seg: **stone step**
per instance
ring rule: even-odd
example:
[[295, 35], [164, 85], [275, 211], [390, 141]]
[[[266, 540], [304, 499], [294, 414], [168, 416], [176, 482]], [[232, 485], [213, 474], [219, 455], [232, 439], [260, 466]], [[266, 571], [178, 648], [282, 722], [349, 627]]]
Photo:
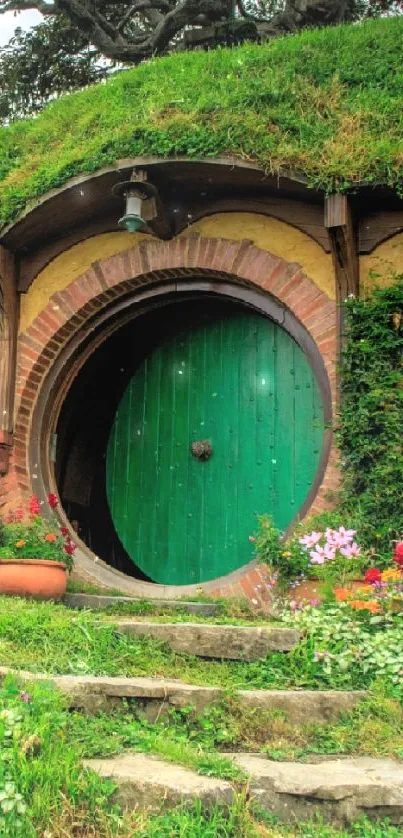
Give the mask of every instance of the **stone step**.
[[[358, 758], [334, 759], [320, 764], [312, 763], [274, 762], [263, 757], [246, 754], [227, 754], [248, 776], [249, 799], [261, 810], [276, 816], [282, 822], [294, 824], [319, 815], [325, 822], [343, 827], [365, 816], [371, 819], [388, 819], [395, 825], [403, 824], [403, 762], [384, 759]], [[153, 756], [137, 753], [126, 753], [112, 758], [86, 760], [86, 766], [116, 784], [115, 800], [125, 809], [155, 811], [171, 809], [181, 804], [190, 804], [199, 799], [207, 811], [218, 805], [230, 806], [235, 796], [235, 790], [229, 782], [199, 775], [193, 771]]]
[[[71, 594], [67, 593], [64, 598], [64, 604], [73, 609], [87, 609], [95, 611], [104, 610], [122, 605], [144, 604], [145, 600], [137, 598], [121, 596], [96, 595], [88, 594]], [[156, 609], [193, 614], [208, 617], [219, 615], [222, 611], [220, 604], [211, 602], [184, 602], [176, 600], [146, 600]]]
[[252, 626], [218, 625], [198, 623], [160, 623], [120, 618], [113, 621], [119, 632], [132, 636], [148, 636], [166, 643], [177, 652], [209, 658], [251, 661], [266, 657], [271, 652], [276, 651], [287, 652], [297, 645], [301, 634], [293, 629], [274, 626]]
[[315, 815], [321, 816], [325, 821], [338, 826], [344, 826], [365, 816], [371, 819], [388, 819], [394, 824], [403, 824], [403, 762], [386, 759], [361, 758], [333, 759], [319, 764], [311, 763], [273, 762], [260, 756], [246, 754], [235, 754], [232, 759], [249, 775], [249, 788], [251, 800], [264, 810], [275, 815], [283, 822], [294, 823], [308, 820]]
[[213, 809], [218, 805], [229, 807], [235, 798], [235, 791], [229, 782], [200, 775], [190, 769], [170, 763], [156, 757], [139, 753], [128, 753], [112, 758], [86, 760], [85, 765], [103, 777], [111, 780], [116, 784], [115, 799], [125, 810], [139, 809], [154, 812], [171, 809], [182, 804], [192, 804], [199, 799], [204, 809], [208, 811]]
[[[50, 681], [59, 689], [67, 695], [70, 707], [90, 713], [108, 712], [121, 708], [123, 699], [131, 703], [152, 722], [166, 709], [192, 706], [199, 713], [212, 703], [224, 698], [225, 692], [221, 688], [187, 684], [180, 681], [155, 678], [139, 678], [34, 674], [23, 671], [18, 672], [8, 667], [0, 667], [0, 680], [10, 674], [16, 675], [24, 681], [45, 680]], [[249, 708], [269, 711], [282, 711], [291, 723], [301, 725], [311, 723], [323, 723], [335, 720], [343, 713], [352, 710], [356, 704], [369, 695], [364, 691], [352, 691], [244, 690], [239, 690], [234, 693], [240, 703]]]

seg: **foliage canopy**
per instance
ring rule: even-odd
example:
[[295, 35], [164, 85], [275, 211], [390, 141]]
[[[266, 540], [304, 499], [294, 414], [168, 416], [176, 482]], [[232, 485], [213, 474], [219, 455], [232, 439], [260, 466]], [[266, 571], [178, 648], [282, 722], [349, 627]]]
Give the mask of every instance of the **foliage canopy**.
[[18, 24], [18, 13], [27, 9], [35, 9], [43, 14], [43, 22], [27, 32], [17, 29], [15, 35], [0, 56], [0, 118], [9, 120], [40, 109], [48, 100], [68, 91], [82, 87], [107, 74], [118, 64], [128, 66], [173, 50], [239, 44], [248, 40], [260, 43], [279, 34], [296, 32], [307, 27], [322, 27], [384, 14], [399, 14], [403, 8], [403, 0], [134, 0], [115, 2], [108, 0], [0, 0], [0, 13], [13, 10]]
[[72, 176], [95, 171], [121, 158], [148, 155], [167, 157], [178, 155], [201, 158], [229, 155], [259, 163], [266, 171], [276, 173], [293, 171], [305, 177], [310, 186], [330, 191], [347, 189], [361, 183], [383, 183], [400, 189], [403, 175], [403, 71], [400, 60], [403, 46], [403, 18], [369, 21], [359, 26], [345, 25], [279, 38], [261, 46], [250, 44], [232, 49], [176, 54], [123, 72], [103, 83], [53, 102], [38, 117], [0, 128], [0, 223], [7, 223], [21, 214], [28, 202], [65, 183]]

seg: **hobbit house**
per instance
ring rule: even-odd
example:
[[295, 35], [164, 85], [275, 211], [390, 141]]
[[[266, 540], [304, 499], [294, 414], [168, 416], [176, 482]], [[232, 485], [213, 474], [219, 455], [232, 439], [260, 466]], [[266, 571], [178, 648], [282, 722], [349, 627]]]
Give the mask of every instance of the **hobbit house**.
[[[270, 168], [262, 152], [253, 153], [254, 131], [247, 119], [241, 130], [251, 132], [248, 154], [234, 139], [205, 150], [200, 139], [203, 114], [193, 113], [194, 137], [190, 136], [186, 108], [171, 115], [169, 93], [158, 124], [144, 126], [145, 116], [134, 118], [131, 105], [145, 71], [143, 67], [119, 75], [106, 85], [56, 102], [35, 120], [5, 129], [0, 244], [0, 283], [3, 314], [0, 343], [0, 503], [4, 509], [21, 505], [27, 495], [54, 492], [60, 497], [60, 519], [79, 543], [76, 574], [99, 585], [151, 598], [192, 595], [201, 588], [206, 594], [254, 596], [265, 575], [254, 559], [251, 537], [259, 514], [268, 513], [282, 530], [308, 513], [324, 510], [338, 483], [337, 454], [331, 435], [338, 401], [337, 355], [343, 337], [340, 301], [370, 286], [374, 270], [380, 274], [403, 270], [403, 202], [385, 179], [373, 187], [364, 173], [342, 192], [296, 162]], [[165, 67], [173, 89], [180, 61], [195, 60], [211, 74], [214, 57], [200, 54], [156, 61], [156, 75]], [[107, 97], [113, 87], [128, 121], [113, 134]], [[77, 139], [71, 126], [82, 104], [96, 110]], [[277, 47], [232, 50], [250, 57]], [[165, 117], [170, 143], [157, 148]], [[185, 124], [189, 144], [178, 136]], [[97, 137], [104, 118], [106, 137]]]

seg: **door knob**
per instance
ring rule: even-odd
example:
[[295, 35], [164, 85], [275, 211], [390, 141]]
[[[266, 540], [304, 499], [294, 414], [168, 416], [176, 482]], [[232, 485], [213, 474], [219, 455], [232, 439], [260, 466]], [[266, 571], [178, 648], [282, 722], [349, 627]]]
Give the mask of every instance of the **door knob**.
[[211, 457], [212, 453], [212, 446], [210, 440], [199, 440], [191, 443], [191, 452], [193, 456], [201, 461], [206, 461]]

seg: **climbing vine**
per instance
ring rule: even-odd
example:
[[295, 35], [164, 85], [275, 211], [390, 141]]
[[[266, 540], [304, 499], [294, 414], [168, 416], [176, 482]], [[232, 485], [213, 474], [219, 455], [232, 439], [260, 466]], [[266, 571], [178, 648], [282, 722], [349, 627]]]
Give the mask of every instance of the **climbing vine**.
[[338, 435], [343, 476], [341, 500], [342, 506], [359, 531], [362, 545], [376, 553], [390, 553], [391, 543], [403, 535], [403, 275], [399, 275], [389, 287], [377, 287], [366, 299], [350, 299], [345, 303], [346, 319], [346, 338], [341, 360], [341, 409]]

